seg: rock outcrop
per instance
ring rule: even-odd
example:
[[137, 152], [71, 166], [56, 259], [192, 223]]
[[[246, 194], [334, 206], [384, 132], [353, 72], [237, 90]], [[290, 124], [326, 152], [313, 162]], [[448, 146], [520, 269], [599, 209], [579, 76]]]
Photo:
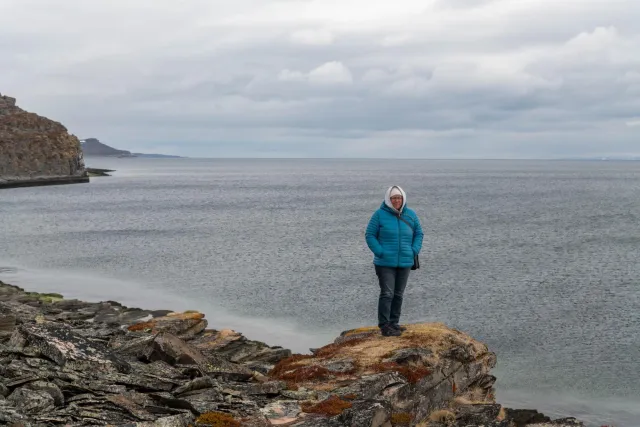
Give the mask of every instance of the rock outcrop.
[[85, 171], [83, 156], [78, 138], [68, 133], [67, 129], [61, 124], [36, 114], [25, 111], [16, 106], [15, 98], [0, 95], [0, 188], [23, 186], [60, 184], [69, 183], [88, 182], [89, 179]]
[[483, 344], [463, 333], [440, 324], [410, 324], [401, 337], [384, 338], [373, 327], [346, 331], [332, 343], [305, 355], [292, 355], [289, 350], [250, 340], [235, 331], [209, 329], [203, 314], [196, 312], [175, 313], [167, 310], [146, 310], [126, 307], [111, 301], [96, 303], [67, 300], [56, 294], [36, 294], [0, 282], [0, 423], [28, 426], [70, 426], [107, 425], [184, 427], [191, 426], [249, 427], [286, 426], [309, 427], [380, 427], [409, 426], [460, 427], [583, 426], [573, 418], [553, 421], [536, 411], [507, 409], [495, 402], [491, 371], [497, 357]]

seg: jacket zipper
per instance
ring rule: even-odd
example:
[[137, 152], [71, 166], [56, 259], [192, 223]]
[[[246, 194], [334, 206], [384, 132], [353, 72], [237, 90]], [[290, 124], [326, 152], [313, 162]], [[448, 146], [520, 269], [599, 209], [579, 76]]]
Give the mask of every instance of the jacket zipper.
[[400, 222], [400, 213], [397, 217], [398, 227], [398, 250], [397, 263], [397, 267], [399, 267], [399, 263], [401, 246], [401, 241]]

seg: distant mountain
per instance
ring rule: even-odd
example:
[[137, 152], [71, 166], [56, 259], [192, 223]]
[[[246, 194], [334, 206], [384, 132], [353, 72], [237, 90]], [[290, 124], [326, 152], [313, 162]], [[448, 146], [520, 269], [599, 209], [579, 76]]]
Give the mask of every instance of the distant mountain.
[[89, 156], [108, 156], [129, 157], [133, 156], [131, 152], [126, 150], [119, 150], [102, 143], [96, 138], [88, 138], [80, 141], [81, 145], [84, 155]]
[[158, 154], [140, 153], [131, 153], [131, 151], [116, 149], [100, 142], [97, 138], [88, 138], [80, 141], [83, 152], [85, 156], [98, 156], [121, 157], [133, 157], [156, 158], [179, 158], [180, 156]]

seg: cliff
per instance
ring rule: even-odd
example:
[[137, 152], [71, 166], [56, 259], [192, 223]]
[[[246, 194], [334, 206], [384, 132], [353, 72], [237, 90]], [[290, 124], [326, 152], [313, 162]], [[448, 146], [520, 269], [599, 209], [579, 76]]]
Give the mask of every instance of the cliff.
[[36, 114], [25, 111], [16, 106], [15, 98], [0, 95], [0, 188], [85, 182], [90, 181], [84, 170], [84, 162], [79, 140], [68, 132], [62, 124]]
[[344, 332], [334, 342], [305, 355], [292, 355], [289, 350], [250, 340], [235, 331], [210, 329], [203, 314], [196, 312], [175, 313], [168, 310], [147, 310], [125, 307], [113, 301], [90, 303], [64, 299], [61, 295], [29, 293], [19, 288], [0, 282], [0, 423], [28, 426], [54, 426], [121, 425], [143, 427], [185, 427], [189, 426], [248, 427], [286, 426], [307, 427], [390, 427], [399, 426], [465, 427], [583, 426], [573, 418], [552, 421], [535, 410], [516, 410], [505, 408], [495, 402], [493, 386], [496, 378], [490, 374], [497, 357], [482, 343], [463, 333], [440, 324], [410, 324], [401, 337], [382, 337], [373, 326]]

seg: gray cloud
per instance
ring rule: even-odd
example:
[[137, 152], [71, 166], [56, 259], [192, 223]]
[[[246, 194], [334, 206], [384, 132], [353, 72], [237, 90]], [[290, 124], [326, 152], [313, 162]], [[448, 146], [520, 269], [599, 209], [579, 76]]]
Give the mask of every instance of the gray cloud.
[[624, 155], [640, 155], [637, 143], [640, 127], [640, 7], [634, 0], [562, 2], [547, 0], [465, 0], [431, 1], [343, 0], [338, 6], [327, 0], [242, 0], [233, 2], [193, 0], [184, 5], [168, 0], [89, 2], [78, 0], [4, 0], [0, 6], [0, 90], [18, 98], [21, 106], [62, 121], [75, 135], [98, 137], [114, 145], [133, 150], [153, 150], [199, 156], [491, 157], [495, 158]]

